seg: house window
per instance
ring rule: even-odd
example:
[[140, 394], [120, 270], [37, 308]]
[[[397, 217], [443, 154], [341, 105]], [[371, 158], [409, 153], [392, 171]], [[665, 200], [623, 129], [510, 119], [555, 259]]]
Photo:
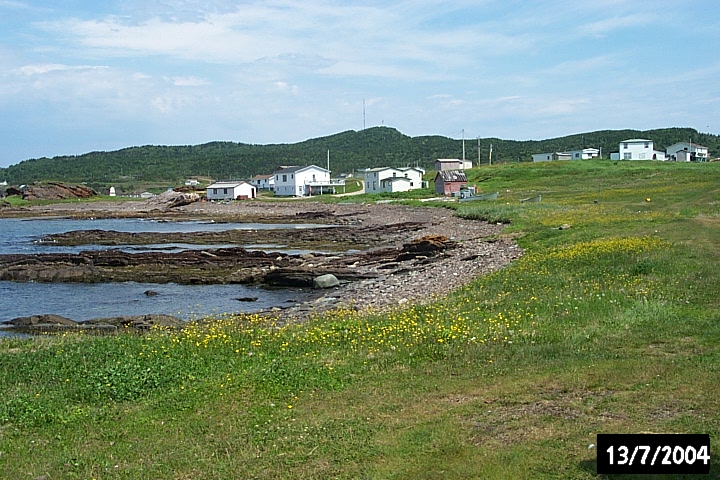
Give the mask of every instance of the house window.
[[218, 189], [216, 188], [213, 189], [213, 194], [217, 195], [218, 191]]
[[624, 154], [624, 159], [627, 160], [631, 160], [632, 158], [632, 153], [628, 153], [630, 152]]
[[287, 175], [285, 174], [284, 173], [282, 181], [285, 182], [287, 182]]
[[649, 142], [645, 142], [644, 144], [644, 148], [649, 148]]
[[228, 189], [226, 188], [223, 189], [223, 194], [227, 195], [226, 194], [228, 193]]
[[293, 179], [294, 177], [293, 173], [292, 175], [291, 173], [290, 178]]
[[413, 187], [414, 184], [411, 180], [410, 185], [410, 187]]
[[623, 144], [623, 149], [628, 149], [628, 144], [626, 143]]

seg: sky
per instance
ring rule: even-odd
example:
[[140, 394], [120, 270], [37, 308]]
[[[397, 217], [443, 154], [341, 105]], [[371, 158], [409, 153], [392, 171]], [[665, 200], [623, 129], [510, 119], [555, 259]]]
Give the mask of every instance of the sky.
[[191, 145], [214, 141], [230, 141], [254, 144], [293, 143], [349, 130], [385, 125], [411, 136], [438, 135], [455, 138], [545, 139], [598, 130], [692, 127], [702, 132], [720, 133], [720, 10], [716, 0], [503, 0], [407, 1], [285, 0], [91, 0], [0, 0], [0, 168], [31, 158], [73, 155], [140, 145]]

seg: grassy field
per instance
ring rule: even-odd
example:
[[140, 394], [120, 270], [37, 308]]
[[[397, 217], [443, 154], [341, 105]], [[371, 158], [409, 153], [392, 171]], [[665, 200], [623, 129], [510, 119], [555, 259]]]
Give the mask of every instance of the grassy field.
[[[509, 222], [503, 234], [517, 239], [526, 254], [507, 268], [482, 278], [428, 306], [407, 308], [387, 313], [343, 311], [300, 325], [276, 328], [257, 317], [223, 317], [193, 325], [180, 334], [158, 332], [145, 336], [4, 339], [0, 340], [0, 470], [5, 478], [159, 479], [298, 478], [387, 478], [398, 479], [499, 478], [596, 479], [597, 433], [708, 433], [711, 438], [711, 479], [720, 476], [720, 164], [684, 164], [602, 161], [504, 165], [472, 170], [469, 178], [486, 192], [500, 191], [498, 201], [454, 204], [459, 216]], [[542, 194], [542, 203], [519, 203], [520, 199]]]

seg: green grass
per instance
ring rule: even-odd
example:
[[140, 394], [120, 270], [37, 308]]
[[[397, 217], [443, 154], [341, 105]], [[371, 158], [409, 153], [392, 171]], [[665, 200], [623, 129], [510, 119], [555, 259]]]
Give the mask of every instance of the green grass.
[[[689, 165], [648, 162], [559, 162], [550, 164], [501, 165], [471, 171], [471, 179], [487, 191], [501, 191], [498, 201], [455, 204], [459, 215], [509, 223], [501, 237], [516, 238], [526, 254], [510, 265], [428, 305], [385, 313], [343, 310], [305, 324], [277, 328], [256, 317], [224, 317], [193, 325], [180, 335], [158, 331], [146, 336], [5, 339], [0, 342], [0, 469], [7, 478], [182, 478], [205, 479], [248, 478], [596, 478], [594, 445], [597, 433], [710, 433], [713, 478], [720, 476], [720, 398], [720, 267], [720, 164]], [[542, 204], [518, 203], [533, 194], [543, 194]]]

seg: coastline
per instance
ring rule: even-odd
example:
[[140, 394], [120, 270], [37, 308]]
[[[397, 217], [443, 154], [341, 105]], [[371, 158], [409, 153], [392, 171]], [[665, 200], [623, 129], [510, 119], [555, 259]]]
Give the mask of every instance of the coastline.
[[[331, 204], [303, 201], [268, 202], [260, 201], [245, 201], [223, 204], [198, 202], [175, 208], [161, 208], [150, 202], [93, 202], [63, 203], [23, 208], [21, 212], [4, 210], [2, 216], [85, 218], [145, 218], [163, 221], [198, 220], [219, 222], [314, 223], [342, 226], [341, 235], [348, 235], [347, 244], [355, 244], [361, 248], [351, 253], [298, 256], [296, 268], [311, 272], [341, 266], [343, 271], [352, 271], [354, 278], [343, 279], [339, 286], [317, 291], [312, 300], [285, 308], [273, 308], [264, 313], [278, 316], [282, 322], [301, 321], [313, 314], [341, 307], [380, 310], [427, 302], [447, 294], [480, 276], [501, 268], [522, 255], [522, 249], [511, 240], [500, 235], [504, 226], [455, 217], [451, 210], [431, 207], [413, 207], [391, 204]], [[439, 247], [416, 251], [418, 239], [435, 239]]]

